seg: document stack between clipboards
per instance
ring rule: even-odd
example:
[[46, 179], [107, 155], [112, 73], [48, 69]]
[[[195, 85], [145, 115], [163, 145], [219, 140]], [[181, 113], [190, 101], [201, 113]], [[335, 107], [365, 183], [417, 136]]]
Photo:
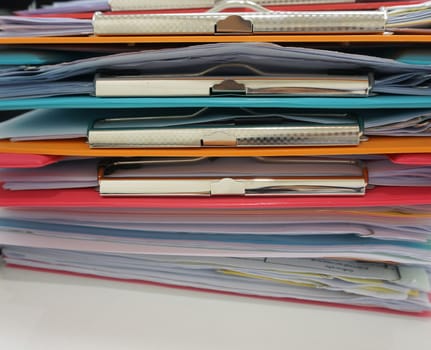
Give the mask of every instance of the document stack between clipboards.
[[[377, 34], [388, 50], [359, 47], [322, 49], [328, 37], [317, 38], [314, 47], [280, 45], [260, 39], [256, 32], [241, 31], [234, 42], [226, 42], [221, 35], [212, 43], [208, 32], [156, 32], [165, 36], [160, 42], [179, 39], [167, 35], [188, 35], [201, 43], [150, 49], [145, 45], [126, 50], [123, 46], [84, 46], [88, 37], [76, 38], [80, 48], [54, 44], [51, 38], [37, 38], [37, 44], [50, 43], [52, 47], [17, 46], [28, 37], [6, 38], [8, 44], [0, 52], [0, 110], [17, 110], [16, 115], [0, 124], [0, 244], [7, 267], [78, 275], [217, 293], [424, 316], [431, 316], [431, 52], [420, 43], [429, 41], [423, 20], [428, 4], [402, 4], [403, 10], [420, 24], [420, 35], [392, 34], [405, 37], [401, 49], [390, 45], [391, 34]], [[131, 13], [114, 14], [119, 4], [115, 1], [78, 1], [28, 12], [4, 20], [17, 20], [15, 28], [27, 33], [24, 23], [37, 24], [42, 33], [48, 20], [55, 30], [63, 30], [68, 17], [86, 24], [87, 11], [105, 11], [92, 21], [107, 20], [122, 30], [128, 26], [121, 16], [139, 16], [139, 22], [156, 19], [166, 23], [215, 6], [211, 1], [189, 2], [190, 9], [154, 8], [166, 2], [146, 2], [147, 8], [135, 8], [139, 2], [128, 1]], [[229, 5], [250, 7], [250, 1], [222, 2], [222, 16], [235, 17], [239, 22], [252, 16], [267, 19], [275, 13], [238, 12]], [[343, 4], [286, 5], [291, 16], [298, 16], [295, 10], [324, 10], [358, 10], [360, 4]], [[127, 39], [156, 44], [159, 39], [146, 32], [106, 32], [96, 34], [143, 34]], [[359, 38], [339, 26], [341, 42], [354, 41]], [[288, 30], [271, 30], [279, 42]], [[119, 37], [106, 37], [106, 43], [115, 42]], [[276, 6], [267, 2], [251, 7]]]

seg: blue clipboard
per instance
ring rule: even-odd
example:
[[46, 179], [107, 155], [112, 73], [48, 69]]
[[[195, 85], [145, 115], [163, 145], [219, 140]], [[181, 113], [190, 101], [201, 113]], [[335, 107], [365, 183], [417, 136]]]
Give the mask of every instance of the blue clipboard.
[[222, 107], [277, 108], [298, 108], [341, 109], [345, 110], [358, 109], [398, 109], [431, 108], [431, 97], [427, 96], [404, 96], [392, 95], [390, 96], [377, 96], [361, 98], [347, 98], [309, 97], [276, 97], [272, 98], [232, 97], [168, 98], [169, 97], [147, 98], [104, 98], [88, 96], [76, 97], [56, 97], [25, 99], [5, 100], [0, 100], [0, 110], [47, 109], [55, 109], [60, 108], [67, 109], [86, 108], [90, 109], [111, 108], [119, 109], [130, 108], [144, 108], [167, 107], [171, 108], [186, 107]]

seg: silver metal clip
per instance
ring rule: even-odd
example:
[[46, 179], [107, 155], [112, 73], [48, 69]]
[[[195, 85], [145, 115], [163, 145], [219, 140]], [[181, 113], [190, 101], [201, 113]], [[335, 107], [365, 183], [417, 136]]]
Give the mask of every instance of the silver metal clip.
[[[385, 10], [360, 11], [270, 11], [249, 1], [228, 1], [216, 6], [208, 12], [198, 13], [119, 14], [115, 16], [98, 12], [94, 14], [92, 22], [95, 35], [156, 35], [193, 34], [198, 35], [207, 34], [265, 34], [276, 33], [280, 34], [299, 33], [358, 33], [381, 32], [385, 30], [387, 16]], [[217, 11], [234, 7], [245, 7], [252, 8], [258, 12], [238, 12], [230, 13]]]
[[352, 195], [364, 195], [367, 184], [367, 171], [361, 162], [346, 160], [339, 160], [295, 158], [276, 159], [273, 163], [269, 158], [173, 158], [165, 160], [143, 160], [121, 161], [99, 166], [99, 193], [104, 196], [207, 196], [230, 195], [255, 196], [280, 196], [329, 195], [333, 196]]
[[[212, 69], [189, 75], [173, 75], [167, 76], [163, 75], [155, 76], [148, 75], [126, 76], [109, 76], [95, 75], [95, 95], [99, 97], [162, 97], [198, 96], [205, 97], [223, 94], [238, 94], [250, 96], [323, 96], [343, 97], [350, 96], [365, 97], [369, 95], [373, 84], [372, 74], [366, 75], [285, 74], [256, 74], [257, 70], [253, 69], [253, 74], [242, 75], [243, 71], [235, 75], [230, 74], [222, 76], [209, 74]], [[249, 69], [249, 66], [241, 65], [241, 69]]]
[[364, 139], [362, 119], [351, 116], [336, 116], [340, 121], [336, 123], [324, 124], [319, 124], [315, 121], [319, 117], [313, 115], [310, 123], [306, 121], [307, 115], [298, 115], [295, 120], [295, 115], [271, 114], [256, 115], [251, 111], [239, 110], [238, 115], [215, 118], [213, 123], [211, 117], [206, 117], [208, 110], [205, 109], [189, 116], [176, 116], [177, 122], [173, 116], [125, 118], [116, 118], [97, 121], [88, 129], [88, 142], [91, 148], [134, 148], [211, 147], [265, 147], [322, 146], [357, 145]]

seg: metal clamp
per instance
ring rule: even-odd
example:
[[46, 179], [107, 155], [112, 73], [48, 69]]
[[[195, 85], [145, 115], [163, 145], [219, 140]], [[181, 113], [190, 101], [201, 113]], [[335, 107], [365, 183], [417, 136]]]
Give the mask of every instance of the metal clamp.
[[354, 116], [346, 115], [338, 115], [332, 116], [340, 119], [339, 123], [323, 124], [316, 123], [317, 116], [313, 115], [310, 122], [303, 121], [307, 116], [303, 115], [298, 116], [299, 121], [293, 116], [279, 114], [270, 114], [256, 115], [254, 111], [240, 109], [238, 115], [226, 116], [211, 123], [212, 117], [206, 117], [209, 109], [204, 109], [190, 115], [182, 116], [139, 117], [133, 118], [115, 118], [98, 120], [88, 129], [88, 142], [91, 148], [127, 148], [218, 147], [293, 147], [357, 145], [362, 141], [367, 140], [364, 136], [364, 127], [362, 119]]
[[[367, 171], [361, 162], [346, 160], [310, 159], [276, 159], [274, 163], [281, 168], [276, 171], [281, 175], [274, 175], [274, 168], [269, 169], [268, 164], [272, 160], [265, 158], [245, 158], [235, 159], [235, 162], [240, 162], [240, 166], [251, 166], [256, 172], [255, 176], [236, 175], [229, 169], [224, 169], [226, 158], [172, 158], [165, 160], [138, 160], [114, 162], [110, 164], [101, 165], [99, 169], [99, 191], [102, 196], [207, 196], [230, 195], [255, 196], [305, 196], [310, 195], [325, 196], [364, 195], [367, 184]], [[203, 176], [199, 169], [212, 170], [219, 175], [211, 175]], [[313, 170], [309, 173], [302, 174], [304, 165]], [[193, 168], [188, 171], [187, 167], [193, 163]], [[338, 171], [337, 175], [332, 175], [333, 171]]]

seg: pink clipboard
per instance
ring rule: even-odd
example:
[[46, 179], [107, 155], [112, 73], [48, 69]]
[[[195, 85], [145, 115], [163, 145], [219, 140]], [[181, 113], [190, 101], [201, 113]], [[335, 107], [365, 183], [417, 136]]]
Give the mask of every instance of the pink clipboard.
[[431, 204], [431, 187], [385, 187], [381, 186], [367, 191], [366, 195], [362, 197], [311, 196], [297, 197], [277, 197], [273, 196], [245, 197], [228, 196], [210, 197], [101, 197], [94, 188], [80, 189], [50, 190], [36, 190], [14, 191], [0, 189], [0, 207], [77, 207], [110, 208], [187, 209], [263, 209], [303, 208], [358, 207], [389, 206], [401, 205], [424, 205]]
[[[41, 167], [55, 163], [64, 160], [65, 156], [52, 155], [17, 153], [0, 153], [0, 168], [34, 168]], [[415, 165], [431, 165], [431, 153], [410, 153], [398, 154], [386, 154], [385, 156], [391, 161], [396, 164]]]
[[33, 168], [42, 167], [50, 164], [55, 163], [63, 159], [65, 157], [59, 156], [46, 155], [30, 154], [22, 154], [4, 153], [0, 153], [0, 168]]
[[[242, 209], [249, 208], [277, 208], [336, 207], [392, 206], [402, 204], [407, 205], [422, 205], [431, 204], [431, 187], [378, 187], [367, 191], [366, 195], [362, 197], [315, 196], [285, 197], [270, 196], [248, 197], [227, 196], [211, 197], [101, 197], [95, 188], [11, 191], [2, 189], [0, 184], [0, 206], [7, 207], [109, 207], [148, 208], [204, 208], [208, 209], [217, 208], [227, 209], [232, 208]], [[388, 159], [397, 164], [416, 165], [431, 165], [431, 154], [422, 153], [402, 154], [387, 155]], [[46, 165], [62, 160], [61, 156], [26, 155], [22, 158], [16, 157], [16, 164], [29, 168]], [[14, 154], [0, 154], [0, 160], [10, 158], [9, 164], [13, 163]]]
[[[292, 302], [296, 303], [320, 306], [334, 307], [353, 310], [379, 312], [399, 315], [421, 317], [431, 317], [431, 311], [413, 312], [400, 311], [376, 307], [360, 306], [336, 303], [304, 300], [292, 298], [280, 297], [274, 297], [253, 295], [222, 291], [210, 289], [175, 285], [161, 283], [134, 279], [123, 279], [86, 274], [50, 269], [27, 267], [11, 264], [5, 265], [10, 268], [14, 268], [40, 272], [62, 274], [62, 275], [73, 276], [103, 280], [140, 284], [183, 290], [193, 292], [201, 292], [224, 295], [250, 298], [283, 302]], [[429, 297], [431, 300], [431, 293]]]
[[413, 165], [430, 165], [431, 163], [431, 154], [421, 153], [413, 153], [411, 154], [391, 154], [386, 156], [392, 161], [392, 162], [396, 164]]

